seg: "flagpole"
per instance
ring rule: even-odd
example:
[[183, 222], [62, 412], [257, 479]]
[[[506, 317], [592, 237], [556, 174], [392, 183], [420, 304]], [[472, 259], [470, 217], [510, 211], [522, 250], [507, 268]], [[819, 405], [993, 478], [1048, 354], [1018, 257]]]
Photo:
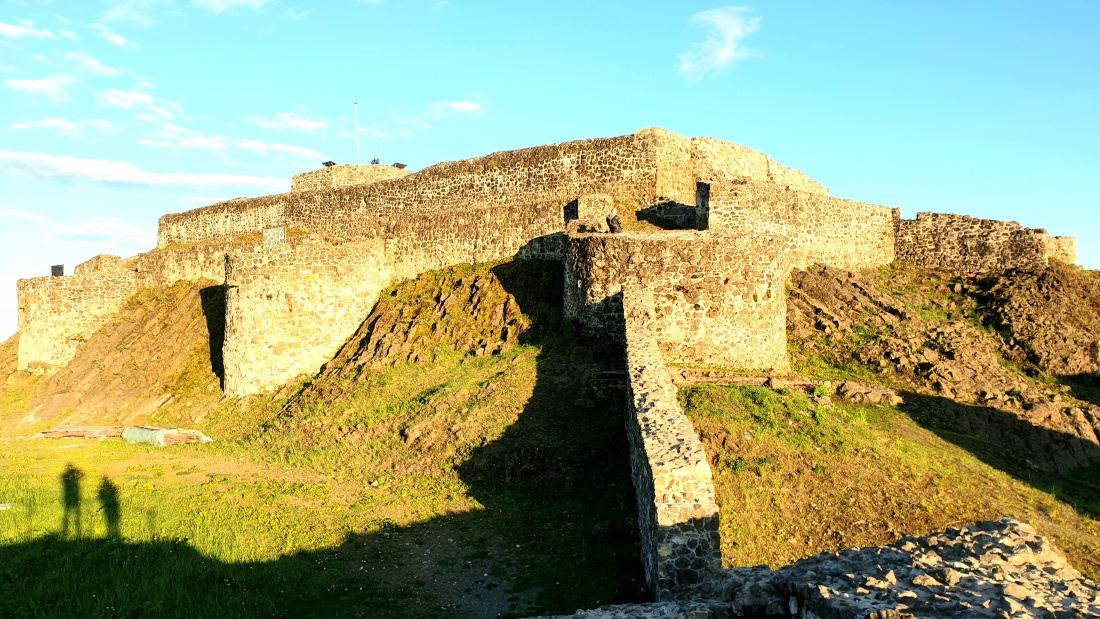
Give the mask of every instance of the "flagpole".
[[359, 133], [358, 130], [358, 111], [357, 102], [354, 103], [355, 115], [355, 131], [356, 153], [356, 166], [360, 165]]

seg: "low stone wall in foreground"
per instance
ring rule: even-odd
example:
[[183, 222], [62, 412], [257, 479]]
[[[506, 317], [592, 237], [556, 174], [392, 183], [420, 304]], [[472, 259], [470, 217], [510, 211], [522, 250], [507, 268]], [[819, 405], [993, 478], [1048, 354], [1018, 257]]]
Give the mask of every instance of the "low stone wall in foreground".
[[718, 508], [709, 464], [695, 429], [678, 403], [677, 390], [666, 369], [654, 333], [655, 316], [652, 307], [652, 293], [645, 289], [629, 286], [622, 293], [625, 321], [628, 381], [627, 430], [630, 446], [632, 474], [638, 506], [643, 565], [648, 583], [659, 600], [675, 597], [677, 593], [702, 582], [721, 567]]

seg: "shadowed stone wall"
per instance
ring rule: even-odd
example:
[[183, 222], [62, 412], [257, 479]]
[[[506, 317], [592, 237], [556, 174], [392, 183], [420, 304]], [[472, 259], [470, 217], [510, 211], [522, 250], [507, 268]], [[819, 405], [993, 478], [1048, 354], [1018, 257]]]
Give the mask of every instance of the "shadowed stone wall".
[[983, 272], [1019, 268], [1036, 268], [1046, 266], [1052, 257], [1070, 265], [1076, 262], [1076, 241], [1070, 237], [1051, 237], [1045, 230], [1025, 228], [1016, 222], [983, 219], [960, 215], [933, 213], [918, 213], [916, 219], [898, 221], [896, 259], [928, 268], [938, 268], [958, 272]]
[[668, 599], [721, 570], [722, 562], [719, 528], [719, 509], [716, 502], [711, 470], [697, 433], [678, 403], [677, 390], [666, 369], [656, 338], [656, 325], [660, 322], [652, 308], [653, 294], [647, 289], [627, 285], [618, 298], [623, 308], [628, 378], [627, 431], [630, 447], [632, 475], [636, 491], [643, 563], [648, 583], [658, 600]]
[[784, 283], [789, 268], [780, 236], [762, 234], [747, 236], [712, 232], [680, 231], [654, 234], [571, 234], [566, 236], [564, 316], [579, 321], [588, 331], [622, 337], [622, 306], [615, 299], [626, 285], [639, 285], [652, 290], [657, 321], [654, 326], [655, 337], [667, 362], [758, 369], [785, 373], [790, 369], [786, 346]]

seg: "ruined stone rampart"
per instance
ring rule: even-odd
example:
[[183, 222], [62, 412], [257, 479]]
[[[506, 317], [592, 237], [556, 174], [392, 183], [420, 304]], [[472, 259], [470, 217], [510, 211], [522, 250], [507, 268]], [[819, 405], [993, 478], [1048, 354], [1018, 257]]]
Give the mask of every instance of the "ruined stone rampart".
[[719, 509], [716, 502], [711, 470], [697, 433], [678, 402], [677, 390], [666, 369], [657, 341], [655, 328], [660, 321], [653, 309], [653, 294], [645, 288], [627, 285], [620, 295], [624, 320], [628, 378], [627, 431], [630, 447], [632, 475], [636, 491], [643, 564], [648, 584], [659, 600], [668, 599], [718, 572], [722, 566], [719, 526]]
[[786, 346], [784, 284], [789, 268], [780, 237], [767, 234], [750, 236], [713, 232], [679, 231], [654, 234], [579, 234], [566, 236], [564, 313], [593, 333], [620, 334], [623, 317], [621, 303], [616, 299], [625, 286], [636, 285], [652, 290], [657, 321], [654, 326], [655, 337], [666, 360], [671, 363], [726, 366], [786, 372], [789, 368]]
[[791, 266], [800, 269], [818, 262], [849, 270], [858, 270], [892, 263], [895, 255], [895, 222], [897, 210], [877, 205], [836, 198], [823, 194], [790, 189], [773, 184], [734, 179], [704, 184], [699, 189], [697, 220], [700, 228], [740, 235], [751, 235], [763, 232], [774, 234], [784, 238]]
[[165, 215], [160, 218], [158, 229], [158, 248], [166, 248], [173, 245], [226, 240], [245, 235], [258, 234], [265, 228], [281, 226], [286, 222], [285, 201], [278, 199], [291, 194], [253, 199], [239, 198], [183, 213]]
[[983, 272], [1019, 268], [1036, 268], [1046, 266], [1052, 257], [1070, 265], [1076, 262], [1076, 240], [1069, 237], [1051, 237], [1045, 230], [1025, 228], [1016, 222], [983, 219], [960, 215], [935, 213], [918, 213], [915, 220], [899, 220], [896, 235], [896, 259], [928, 268], [938, 268], [958, 272]]
[[333, 165], [321, 169], [294, 175], [292, 179], [291, 193], [319, 190], [329, 190], [341, 187], [366, 184], [407, 176], [411, 173], [404, 169], [386, 165]]
[[17, 289], [19, 302], [18, 325], [20, 336], [18, 354], [18, 369], [40, 372], [64, 366], [72, 360], [80, 343], [86, 340], [115, 314], [135, 291], [134, 271], [120, 270], [94, 272], [88, 275], [61, 277], [43, 277], [19, 280]]
[[709, 183], [727, 181], [735, 178], [756, 182], [765, 182], [774, 184], [781, 188], [828, 196], [829, 191], [825, 186], [800, 172], [777, 163], [764, 153], [727, 141], [704, 137], [692, 138], [692, 157], [693, 175], [697, 181]]
[[316, 237], [300, 237], [277, 248], [230, 255], [226, 271], [227, 299], [225, 342], [223, 348], [226, 394], [237, 397], [273, 389], [306, 372], [315, 372], [333, 356], [369, 313], [380, 293], [392, 279], [392, 268], [385, 258], [384, 242], [380, 239], [369, 239], [333, 244]]

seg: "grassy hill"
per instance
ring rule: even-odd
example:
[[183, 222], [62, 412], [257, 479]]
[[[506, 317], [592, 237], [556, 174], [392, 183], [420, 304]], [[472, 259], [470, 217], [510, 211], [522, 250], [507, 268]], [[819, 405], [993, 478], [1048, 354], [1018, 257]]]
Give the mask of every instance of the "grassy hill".
[[[16, 338], [0, 345], [0, 503], [13, 505], [0, 511], [0, 616], [257, 616], [488, 617], [556, 613], [645, 598], [624, 429], [619, 353], [582, 338], [561, 317], [561, 264], [518, 262], [448, 268], [390, 288], [354, 335], [319, 373], [264, 396], [228, 401], [218, 391], [218, 289], [202, 283], [145, 291], [85, 344], [69, 369], [46, 378], [15, 371]], [[1099, 485], [1076, 410], [1086, 421], [1098, 394], [1086, 359], [1068, 352], [1093, 331], [1086, 321], [1075, 322], [1073, 337], [1056, 338], [1057, 317], [1035, 318], [1042, 306], [1006, 300], [1005, 278], [1034, 277], [1036, 296], [1066, 291], [1060, 299], [1093, 313], [1088, 273], [1069, 271], [1053, 278], [1020, 273], [986, 281], [961, 280], [900, 265], [860, 275], [812, 269], [791, 280], [789, 334], [796, 371], [833, 387], [817, 391], [715, 386], [682, 388], [681, 399], [703, 439], [715, 470], [727, 564], [781, 564], [828, 549], [888, 542], [951, 524], [1010, 515], [1030, 522], [1064, 549], [1076, 566], [1096, 578], [1100, 573]], [[62, 421], [86, 423], [151, 423], [201, 428], [215, 443], [160, 449], [107, 441], [19, 439]], [[861, 404], [824, 394], [844, 379], [896, 389], [907, 401], [899, 406]], [[1030, 441], [1049, 456], [1027, 462], [1015, 446]]]

